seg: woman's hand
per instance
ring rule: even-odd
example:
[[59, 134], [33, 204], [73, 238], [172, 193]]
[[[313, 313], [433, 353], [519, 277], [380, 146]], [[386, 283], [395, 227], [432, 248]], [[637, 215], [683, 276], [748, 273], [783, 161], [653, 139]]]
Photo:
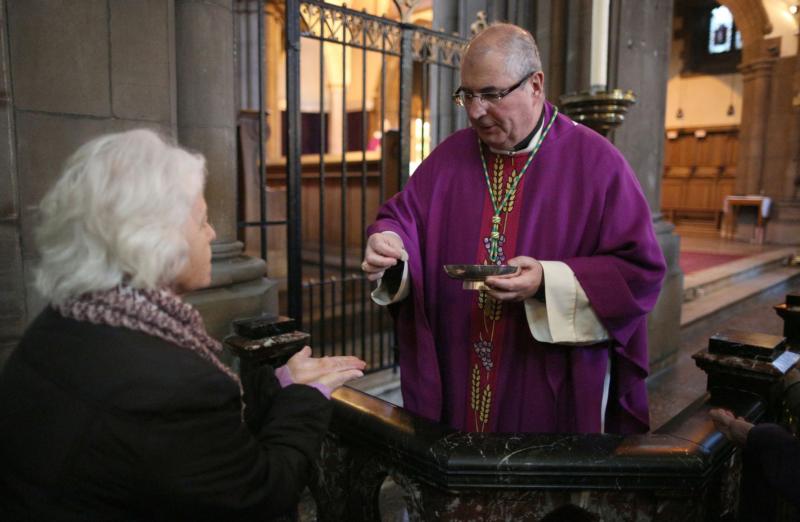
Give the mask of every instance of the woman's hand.
[[289, 359], [286, 365], [294, 383], [303, 384], [309, 384], [317, 382], [334, 389], [348, 381], [362, 376], [366, 363], [357, 357], [351, 356], [336, 356], [317, 358], [311, 357], [312, 350], [308, 345]]
[[717, 429], [727, 438], [739, 446], [745, 446], [748, 434], [754, 425], [734, 415], [730, 411], [722, 409], [712, 409], [709, 414]]
[[507, 275], [487, 277], [485, 284], [490, 288], [488, 292], [491, 297], [499, 301], [522, 301], [535, 295], [542, 283], [543, 271], [541, 263], [533, 258], [525, 256], [519, 256], [508, 261], [508, 265], [519, 267], [516, 273]]

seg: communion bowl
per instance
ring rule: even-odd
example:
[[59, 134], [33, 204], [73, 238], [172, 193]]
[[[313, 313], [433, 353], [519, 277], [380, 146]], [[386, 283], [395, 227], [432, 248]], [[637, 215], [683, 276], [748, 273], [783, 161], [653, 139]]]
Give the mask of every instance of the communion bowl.
[[451, 265], [444, 265], [444, 269], [448, 276], [454, 279], [463, 281], [462, 289], [475, 290], [488, 290], [484, 282], [487, 277], [517, 273], [518, 267], [507, 265], [490, 265], [468, 264], [453, 264]]

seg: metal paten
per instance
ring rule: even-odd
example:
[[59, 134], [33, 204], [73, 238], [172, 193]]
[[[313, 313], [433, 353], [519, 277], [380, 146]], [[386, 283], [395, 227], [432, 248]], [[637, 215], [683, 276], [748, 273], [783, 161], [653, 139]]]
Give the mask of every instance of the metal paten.
[[451, 264], [443, 267], [449, 277], [463, 281], [462, 288], [466, 290], [479, 290], [477, 291], [490, 290], [485, 284], [486, 277], [513, 274], [517, 272], [518, 267], [507, 265], [490, 265], [468, 264]]

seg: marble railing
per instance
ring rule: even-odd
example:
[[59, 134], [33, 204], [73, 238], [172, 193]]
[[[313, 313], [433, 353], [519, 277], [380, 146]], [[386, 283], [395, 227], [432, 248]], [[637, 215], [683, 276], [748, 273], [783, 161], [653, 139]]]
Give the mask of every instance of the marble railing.
[[403, 409], [353, 389], [343, 388], [334, 393], [335, 411], [331, 432], [323, 448], [317, 481], [312, 488], [319, 519], [333, 521], [381, 520], [387, 513], [379, 500], [382, 483], [389, 476], [401, 489], [409, 520], [594, 520], [681, 521], [722, 519], [736, 502], [739, 462], [731, 444], [716, 431], [706, 415], [712, 406], [729, 408], [738, 415], [754, 421], [764, 413], [764, 402], [759, 396], [735, 391], [703, 396], [654, 433], [632, 436], [602, 435], [480, 434], [459, 432], [416, 416]]

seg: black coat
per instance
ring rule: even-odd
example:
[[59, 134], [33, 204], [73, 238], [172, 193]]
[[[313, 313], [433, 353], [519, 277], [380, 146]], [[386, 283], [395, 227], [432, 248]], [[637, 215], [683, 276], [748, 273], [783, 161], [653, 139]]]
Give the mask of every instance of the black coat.
[[766, 423], [755, 426], [750, 430], [742, 456], [742, 467], [741, 502], [739, 516], [740, 522], [771, 522], [779, 516], [776, 510], [776, 498], [780, 497], [794, 507], [796, 515], [792, 520], [800, 520], [800, 441], [779, 425]]
[[0, 375], [0, 520], [217, 520], [262, 519], [291, 510], [308, 479], [331, 415], [331, 405], [316, 388], [294, 384], [281, 389], [270, 367], [256, 370], [244, 378], [247, 423], [242, 423], [238, 386], [226, 375], [191, 351], [139, 332], [71, 320], [48, 308], [32, 323]]

